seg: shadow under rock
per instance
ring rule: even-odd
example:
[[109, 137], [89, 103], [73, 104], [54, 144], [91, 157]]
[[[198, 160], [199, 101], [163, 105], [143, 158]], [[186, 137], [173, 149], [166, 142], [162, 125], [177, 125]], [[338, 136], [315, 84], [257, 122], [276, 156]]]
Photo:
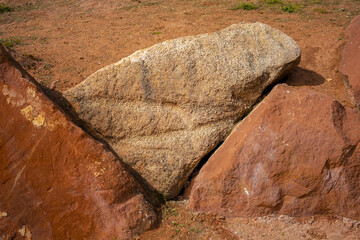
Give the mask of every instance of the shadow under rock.
[[323, 84], [325, 80], [322, 76], [313, 71], [305, 69], [300, 67], [296, 67], [296, 68], [292, 70], [290, 74], [281, 81], [282, 82], [287, 84], [290, 86], [315, 86]]

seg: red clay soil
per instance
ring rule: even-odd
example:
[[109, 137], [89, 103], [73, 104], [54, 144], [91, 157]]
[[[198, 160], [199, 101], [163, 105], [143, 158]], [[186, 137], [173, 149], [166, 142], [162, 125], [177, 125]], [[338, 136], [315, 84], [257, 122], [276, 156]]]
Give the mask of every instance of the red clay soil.
[[[345, 30], [350, 20], [360, 13], [360, 2], [356, 0], [329, 0], [299, 1], [298, 8], [294, 13], [283, 12], [279, 4], [269, 5], [263, 4], [256, 10], [231, 10], [238, 5], [238, 0], [171, 0], [167, 1], [145, 0], [125, 0], [121, 1], [109, 0], [35, 0], [19, 1], [7, 0], [2, 2], [9, 5], [13, 11], [0, 14], [0, 40], [10, 46], [12, 55], [44, 86], [61, 92], [83, 81], [86, 77], [100, 68], [115, 62], [139, 49], [145, 48], [166, 40], [182, 36], [211, 32], [224, 28], [234, 23], [259, 21], [281, 30], [293, 38], [302, 49], [302, 60], [300, 64], [285, 81], [292, 86], [307, 86], [334, 97], [347, 106], [353, 107], [352, 99], [339, 73], [339, 66], [341, 51], [347, 39]], [[207, 214], [195, 214], [183, 209], [185, 201], [167, 202], [163, 212], [164, 218], [160, 227], [144, 234], [138, 239], [301, 239], [325, 238], [336, 239], [360, 239], [359, 223], [336, 217], [317, 217], [303, 222], [294, 218], [278, 217], [239, 219], [228, 219]]]

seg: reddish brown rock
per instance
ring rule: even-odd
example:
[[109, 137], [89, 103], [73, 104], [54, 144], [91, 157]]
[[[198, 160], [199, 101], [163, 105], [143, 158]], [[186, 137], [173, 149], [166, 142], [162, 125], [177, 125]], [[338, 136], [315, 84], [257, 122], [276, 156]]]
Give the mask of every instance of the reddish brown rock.
[[345, 83], [349, 86], [352, 92], [357, 105], [360, 106], [360, 15], [352, 20], [350, 24], [346, 30], [346, 34], [348, 35], [348, 40], [344, 48], [342, 53], [342, 57], [340, 65], [340, 71], [344, 78]]
[[282, 85], [278, 85], [272, 91], [241, 123], [237, 125], [231, 134], [204, 166], [193, 182], [188, 209], [212, 212], [227, 216], [257, 216], [275, 213], [297, 216], [304, 216], [316, 214], [335, 214], [357, 219], [360, 219], [360, 114], [354, 110], [345, 108], [337, 101], [328, 96], [309, 89], [297, 89]]
[[0, 46], [0, 149], [0, 239], [12, 239], [22, 236], [28, 239], [122, 239], [150, 228], [156, 223], [157, 218], [155, 210], [142, 193], [142, 188], [127, 171], [116, 157], [101, 144], [97, 142], [78, 127], [74, 125], [64, 113], [43, 94], [31, 77], [14, 62]]

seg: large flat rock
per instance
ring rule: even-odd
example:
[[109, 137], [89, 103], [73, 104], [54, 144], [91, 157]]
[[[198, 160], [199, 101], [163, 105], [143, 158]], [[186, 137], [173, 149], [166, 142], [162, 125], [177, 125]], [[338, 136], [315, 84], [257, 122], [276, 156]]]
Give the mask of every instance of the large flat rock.
[[188, 208], [193, 210], [211, 212], [229, 216], [259, 216], [275, 213], [296, 216], [306, 216], [318, 214], [334, 214], [356, 219], [360, 219], [360, 118], [360, 113], [354, 110], [343, 107], [339, 102], [328, 96], [309, 89], [297, 89], [283, 85], [277, 85], [271, 92], [241, 123], [236, 126], [231, 134], [206, 163], [192, 183]]
[[221, 142], [237, 120], [256, 102], [265, 88], [286, 74], [300, 62], [300, 49], [292, 39], [283, 33], [264, 24], [255, 23], [253, 24], [236, 24], [218, 32], [170, 40], [136, 52], [116, 63], [101, 69], [89, 77], [85, 81], [66, 92], [65, 96], [72, 105], [76, 113], [94, 133], [106, 140], [124, 160], [158, 191], [168, 197], [173, 197], [180, 191], [183, 184], [201, 159], [205, 155]]
[[360, 16], [356, 16], [351, 22], [345, 31], [348, 36], [348, 40], [343, 50], [340, 65], [340, 71], [344, 77], [345, 82], [350, 89], [354, 97], [354, 101], [356, 102], [357, 106], [360, 106]]
[[157, 220], [157, 215], [152, 205], [142, 193], [143, 189], [127, 171], [113, 154], [78, 127], [73, 124], [70, 120], [52, 101], [48, 99], [36, 85], [35, 81], [10, 57], [0, 44], [0, 197], [0, 239], [123, 239], [146, 230], [153, 226]]

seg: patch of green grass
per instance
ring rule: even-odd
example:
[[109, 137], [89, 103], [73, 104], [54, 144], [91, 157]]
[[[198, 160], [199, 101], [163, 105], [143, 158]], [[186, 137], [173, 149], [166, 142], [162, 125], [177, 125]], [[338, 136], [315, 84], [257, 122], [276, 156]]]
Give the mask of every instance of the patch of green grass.
[[[305, 0], [305, 2], [310, 2], [308, 3], [313, 4], [322, 5], [320, 4], [324, 5], [327, 5], [338, 2], [339, 0], [330, 1], [326, 0]], [[304, 0], [303, 1], [304, 3]]]
[[21, 45], [23, 44], [22, 40], [18, 37], [10, 37], [8, 38], [4, 38], [0, 39], [0, 43], [7, 47], [12, 47], [17, 45]]
[[265, 3], [269, 5], [279, 4], [283, 4], [283, 1], [281, 0], [264, 0]]
[[247, 10], [253, 10], [258, 9], [258, 5], [257, 7], [256, 3], [255, 3], [249, 2], [251, 3], [239, 3], [239, 5], [237, 5], [230, 9], [234, 10], [238, 10], [240, 9]]
[[178, 216], [178, 211], [174, 208], [166, 207], [168, 208], [165, 208], [164, 216]]
[[31, 54], [25, 54], [27, 53], [23, 54], [23, 56], [34, 61], [41, 61], [43, 60], [39, 57]]
[[346, 35], [342, 33], [339, 37], [338, 40], [339, 41], [341, 41], [345, 36]]
[[152, 34], [154, 35], [161, 34], [161, 32], [153, 32]]
[[292, 13], [298, 10], [299, 7], [298, 6], [296, 3], [294, 4], [289, 3], [287, 4], [282, 7], [282, 11], [285, 12]]
[[313, 11], [314, 12], [325, 14], [329, 13], [326, 9], [318, 8], [314, 8]]
[[12, 22], [19, 23], [24, 22], [28, 19], [23, 15], [6, 14], [0, 14], [0, 26], [1, 24], [5, 24], [14, 23]]
[[3, 3], [1, 3], [0, 6], [0, 14], [3, 13], [10, 12], [11, 10], [9, 6]]

